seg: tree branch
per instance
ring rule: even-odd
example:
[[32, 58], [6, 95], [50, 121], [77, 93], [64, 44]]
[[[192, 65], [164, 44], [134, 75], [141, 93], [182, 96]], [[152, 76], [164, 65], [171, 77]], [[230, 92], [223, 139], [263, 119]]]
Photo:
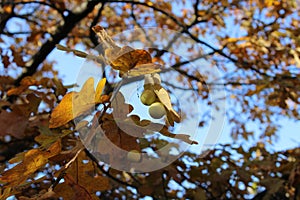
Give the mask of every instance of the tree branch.
[[66, 17], [65, 18], [64, 23], [62, 26], [58, 27], [57, 32], [50, 38], [47, 41], [33, 57], [25, 64], [28, 66], [26, 71], [17, 78], [15, 82], [15, 85], [19, 85], [21, 80], [25, 77], [33, 75], [36, 71], [39, 66], [46, 58], [59, 42], [66, 37], [71, 30], [76, 26], [76, 24], [88, 15], [100, 1], [89, 1], [85, 10], [84, 9], [81, 13], [75, 14], [71, 13]]
[[271, 76], [263, 72], [262, 72], [254, 67], [249, 63], [245, 61], [244, 60], [242, 64], [238, 59], [233, 58], [226, 54], [220, 49], [218, 49], [203, 41], [198, 38], [191, 33], [186, 29], [185, 31], [184, 29], [184, 33], [188, 34], [190, 37], [192, 39], [198, 43], [202, 44], [209, 48], [214, 52], [217, 53], [222, 56], [226, 58], [232, 62], [237, 64], [244, 65], [250, 69], [254, 71], [263, 76], [267, 77], [271, 77]]
[[90, 26], [90, 32], [89, 37], [92, 42], [96, 48], [97, 45], [99, 45], [98, 38], [97, 38], [95, 33], [92, 29], [93, 26], [94, 28], [95, 24], [96, 26], [101, 16], [102, 12], [104, 8], [105, 3], [102, 3], [101, 7], [100, 7], [96, 16], [93, 20]]

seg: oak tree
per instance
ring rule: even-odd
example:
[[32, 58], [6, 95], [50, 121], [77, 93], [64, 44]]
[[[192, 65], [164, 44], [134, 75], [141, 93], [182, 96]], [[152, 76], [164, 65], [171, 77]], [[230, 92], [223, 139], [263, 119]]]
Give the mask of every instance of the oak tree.
[[[0, 200], [13, 196], [19, 199], [133, 199], [147, 197], [159, 199], [300, 199], [300, 149], [296, 148], [277, 152], [270, 152], [266, 145], [275, 141], [280, 127], [278, 120], [283, 119], [299, 120], [300, 70], [299, 3], [295, 0], [205, 0], [183, 1], [158, 0], [154, 1], [104, 0], [83, 1], [75, 0], [31, 0], [15, 1], [5, 0], [0, 2], [0, 54], [2, 63], [0, 77]], [[176, 132], [180, 124], [188, 123], [191, 118], [200, 119], [196, 129], [203, 130], [211, 124], [223, 126], [214, 121], [215, 116], [204, 111], [196, 116], [191, 116], [193, 108], [185, 110], [176, 100], [175, 92], [193, 92], [186, 104], [199, 101], [204, 108], [220, 110], [223, 102], [227, 101], [226, 112], [222, 113], [230, 127], [232, 139], [247, 143], [250, 138], [259, 135], [260, 140], [248, 149], [237, 143], [215, 145], [203, 152], [186, 151], [180, 156], [160, 150], [170, 144], [174, 151], [179, 150], [182, 144], [194, 146], [202, 142], [185, 133]], [[49, 54], [55, 49], [96, 63], [103, 73], [98, 75], [99, 81], [92, 77], [85, 79], [79, 90], [72, 90], [78, 85], [65, 85], [58, 69], [54, 67], [57, 60], [49, 59]], [[126, 93], [120, 93], [122, 86], [141, 80], [144, 84], [133, 94], [144, 95], [137, 98], [140, 104], [148, 109], [152, 119], [145, 119], [134, 102], [127, 102]], [[163, 167], [148, 171], [120, 170], [112, 166], [119, 166], [122, 170], [146, 160], [165, 158], [162, 162], [173, 161]], [[136, 35], [125, 35], [126, 41], [147, 43], [150, 48], [144, 49], [126, 45], [120, 46], [114, 35], [136, 28], [140, 30]], [[205, 69], [216, 68], [221, 72], [221, 76], [214, 80]], [[168, 31], [150, 35], [149, 26]], [[156, 133], [157, 137], [144, 137], [148, 130]], [[226, 90], [225, 96], [211, 95], [220, 90]], [[124, 154], [112, 150], [112, 146], [118, 147]], [[157, 152], [146, 157], [142, 152]], [[145, 163], [140, 168], [150, 167]]]

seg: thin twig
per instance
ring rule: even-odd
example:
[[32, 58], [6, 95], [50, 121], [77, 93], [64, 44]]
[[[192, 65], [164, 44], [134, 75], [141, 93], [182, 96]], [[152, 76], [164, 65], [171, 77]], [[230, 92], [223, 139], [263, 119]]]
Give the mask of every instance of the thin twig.
[[54, 183], [50, 186], [49, 190], [53, 191], [55, 187], [59, 184], [60, 180], [63, 179], [66, 173], [66, 171], [76, 159], [81, 151], [85, 148], [83, 147], [79, 149], [74, 156], [69, 162], [65, 164], [64, 168], [60, 173]]

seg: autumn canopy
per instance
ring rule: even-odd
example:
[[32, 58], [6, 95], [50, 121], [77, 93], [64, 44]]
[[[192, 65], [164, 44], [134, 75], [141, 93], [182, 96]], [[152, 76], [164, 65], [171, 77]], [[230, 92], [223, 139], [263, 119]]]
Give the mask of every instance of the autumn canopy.
[[[297, 131], [294, 127], [299, 126], [300, 112], [300, 72], [299, 3], [295, 0], [204, 0], [182, 1], [159, 0], [153, 1], [55, 0], [3, 0], [0, 6], [0, 199], [14, 198], [23, 200], [52, 199], [138, 199], [146, 197], [155, 199], [300, 199], [300, 156], [299, 141], [281, 146], [277, 145], [287, 138], [297, 138]], [[226, 143], [218, 140], [228, 132]], [[294, 126], [286, 127], [282, 121], [289, 121]], [[78, 70], [77, 77], [72, 76]]]

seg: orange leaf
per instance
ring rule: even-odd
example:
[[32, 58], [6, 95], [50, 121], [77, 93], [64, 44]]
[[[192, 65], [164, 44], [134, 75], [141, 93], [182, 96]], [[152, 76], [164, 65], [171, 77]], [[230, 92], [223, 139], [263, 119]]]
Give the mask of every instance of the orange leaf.
[[92, 108], [95, 104], [96, 103], [101, 103], [101, 98], [100, 94], [102, 93], [106, 80], [107, 79], [103, 79], [99, 82], [95, 93], [94, 84], [94, 80], [91, 76], [85, 83], [82, 87], [81, 91], [79, 92], [71, 92], [65, 95], [59, 104], [53, 111], [51, 114], [49, 122], [49, 127], [51, 128], [55, 128], [63, 125], [67, 123], [77, 117], [83, 114]]
[[110, 48], [105, 50], [105, 55], [114, 69], [119, 70], [122, 72], [126, 72], [133, 68], [137, 65], [149, 63], [153, 62], [152, 61], [151, 55], [145, 50], [138, 49], [136, 50], [128, 46], [126, 46], [120, 49], [112, 49]]
[[65, 124], [71, 120], [75, 118], [74, 117], [72, 109], [72, 104], [73, 96], [75, 92], [72, 92], [65, 95], [59, 105], [55, 108], [51, 114], [49, 122], [49, 128], [55, 128], [61, 126]]
[[4, 5], [3, 7], [3, 11], [6, 13], [11, 13], [12, 11], [12, 6], [10, 5]]
[[145, 50], [141, 49], [134, 49], [128, 46], [125, 46], [121, 48], [115, 44], [115, 43], [112, 39], [101, 26], [95, 26], [91, 29], [97, 34], [101, 41], [105, 49], [105, 56], [112, 68], [116, 70], [120, 70], [120, 75], [126, 74], [128, 72], [127, 76], [137, 76], [145, 74], [159, 72], [160, 65], [152, 63], [152, 58], [149, 52]]
[[11, 88], [13, 89], [8, 90], [7, 94], [8, 96], [15, 95], [19, 95], [25, 91], [27, 90], [28, 86], [21, 85], [21, 86], [15, 88]]
[[33, 85], [37, 85], [40, 83], [31, 76], [26, 76], [28, 77], [25, 77], [21, 80], [20, 84], [21, 85], [15, 88], [10, 88], [12, 89], [8, 90], [7, 94], [8, 96], [15, 95], [19, 95], [28, 89], [28, 87]]

